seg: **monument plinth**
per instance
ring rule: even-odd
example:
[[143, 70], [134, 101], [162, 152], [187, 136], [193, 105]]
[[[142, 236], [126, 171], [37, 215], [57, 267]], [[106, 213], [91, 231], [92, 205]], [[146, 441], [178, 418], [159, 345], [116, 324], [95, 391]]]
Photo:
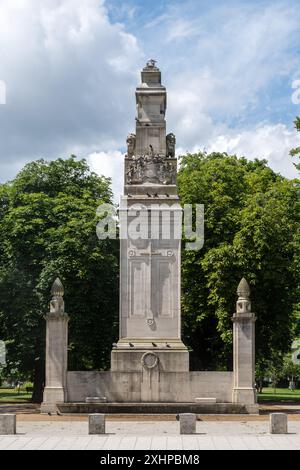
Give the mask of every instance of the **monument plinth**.
[[[120, 244], [120, 338], [111, 355], [111, 370], [116, 371], [141, 371], [141, 367], [148, 369], [153, 376], [156, 370], [173, 371], [189, 371], [189, 357], [187, 349], [181, 340], [180, 288], [181, 242], [181, 223], [182, 213], [176, 185], [177, 161], [175, 157], [175, 137], [173, 133], [166, 135], [166, 89], [161, 83], [161, 72], [151, 59], [141, 73], [142, 82], [136, 89], [137, 114], [136, 121], [136, 133], [128, 135], [125, 162], [124, 194], [120, 202], [120, 233], [125, 234]], [[140, 223], [140, 235], [130, 233], [130, 226]]]

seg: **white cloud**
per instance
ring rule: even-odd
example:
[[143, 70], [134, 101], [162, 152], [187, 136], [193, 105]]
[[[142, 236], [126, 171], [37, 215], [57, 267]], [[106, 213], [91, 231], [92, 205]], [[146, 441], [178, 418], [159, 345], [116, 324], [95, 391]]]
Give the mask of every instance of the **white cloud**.
[[87, 161], [93, 171], [100, 175], [112, 178], [112, 187], [114, 194], [115, 202], [119, 202], [119, 197], [123, 190], [123, 176], [124, 154], [117, 150], [105, 152], [93, 153], [88, 156]]
[[167, 34], [167, 42], [171, 42], [175, 40], [181, 40], [185, 38], [197, 35], [200, 33], [199, 28], [196, 21], [191, 20], [187, 20], [180, 18], [176, 19], [176, 20], [171, 22], [171, 24], [168, 29]]
[[6, 103], [6, 85], [4, 81], [2, 80], [0, 80], [0, 105], [5, 105]]
[[165, 13], [164, 13], [157, 16], [155, 16], [155, 18], [147, 22], [144, 26], [146, 28], [151, 28], [159, 26], [161, 24], [165, 24], [166, 21], [171, 20], [172, 20], [172, 15]]
[[[178, 60], [178, 69], [176, 73], [172, 73], [168, 78], [170, 84], [169, 88], [173, 96], [194, 96], [194, 107], [203, 111], [220, 116], [225, 119], [235, 116], [239, 116], [249, 110], [259, 108], [260, 100], [259, 93], [272, 94], [273, 82], [281, 77], [286, 77], [288, 84], [295, 69], [299, 70], [293, 48], [298, 40], [300, 25], [300, 13], [298, 9], [284, 7], [280, 4], [272, 4], [265, 8], [252, 7], [241, 4], [225, 9], [217, 7], [213, 12], [215, 16], [215, 24], [211, 26], [212, 14], [198, 18], [198, 27], [201, 32], [200, 37], [183, 44], [184, 51], [177, 48], [175, 53]], [[180, 98], [172, 101], [172, 111], [180, 106], [180, 112], [190, 114], [190, 99], [184, 107]]]
[[[135, 105], [133, 91], [142, 54], [135, 37], [125, 31], [123, 25], [110, 23], [103, 0], [44, 0], [40, 2], [33, 0], [1, 0], [0, 17], [0, 38], [1, 78], [7, 85], [7, 105], [0, 108], [0, 161], [23, 162], [41, 157], [53, 158], [75, 153], [82, 157], [96, 151], [106, 151], [112, 148], [122, 148], [125, 144], [126, 136], [134, 124]], [[13, 167], [0, 166], [0, 179], [4, 180], [14, 176]]]
[[243, 156], [249, 159], [266, 159], [272, 169], [286, 177], [291, 178], [299, 177], [299, 174], [293, 164], [298, 161], [289, 155], [290, 149], [300, 146], [300, 134], [295, 130], [291, 130], [283, 124], [270, 124], [260, 123], [253, 127], [248, 129], [234, 129], [224, 126], [213, 125], [209, 122], [209, 126], [205, 127], [206, 133], [205, 138], [196, 142], [189, 149], [181, 145], [177, 148], [177, 155], [183, 155], [188, 151], [193, 154], [204, 150], [209, 153], [214, 152], [225, 152], [231, 155]]
[[300, 146], [300, 135], [295, 132], [290, 130], [283, 124], [271, 125], [265, 124], [261, 124], [252, 129], [240, 131], [230, 131], [226, 134], [218, 135], [214, 142], [210, 142], [207, 147], [208, 152], [216, 151], [225, 152], [229, 154], [235, 154], [239, 156], [245, 156], [250, 159], [259, 158], [266, 158], [273, 169], [287, 177], [292, 178], [297, 177], [298, 173], [293, 164], [293, 160], [289, 153], [292, 147], [296, 147]]
[[[287, 110], [291, 103], [292, 89], [288, 95], [276, 82], [283, 78], [283, 88], [290, 87], [292, 78], [298, 68], [295, 51], [299, 35], [300, 23], [300, 13], [294, 4], [283, 2], [262, 5], [237, 2], [233, 5], [221, 4], [212, 8], [209, 12], [205, 11], [193, 19], [193, 24], [198, 24], [200, 35], [182, 43], [182, 50], [176, 42], [177, 70], [167, 56], [166, 59], [168, 64], [166, 82], [169, 94], [167, 119], [169, 131], [175, 131], [179, 153], [191, 152], [205, 149], [235, 153], [251, 158], [266, 158], [274, 169], [289, 177], [296, 177], [296, 172], [288, 151], [295, 146], [299, 146], [299, 135], [287, 125], [276, 123], [275, 110], [284, 121]], [[163, 20], [161, 26], [162, 30], [173, 26], [176, 34], [176, 18], [184, 17], [186, 10], [182, 6], [182, 10], [175, 9], [173, 18], [167, 15]], [[295, 107], [295, 117], [299, 110]], [[267, 100], [269, 109], [264, 106]]]
[[[167, 2], [162, 14], [138, 16], [141, 8], [132, 1], [123, 3], [119, 12], [121, 18], [129, 18], [133, 33], [128, 33], [122, 24], [112, 24], [106, 10], [114, 7], [103, 0], [0, 0], [0, 53], [1, 61], [0, 78], [7, 84], [7, 104], [0, 107], [0, 180], [11, 178], [24, 162], [40, 157], [53, 158], [73, 153], [87, 158], [96, 172], [112, 177], [114, 190], [120, 194], [123, 177], [123, 153], [127, 133], [134, 130], [135, 106], [134, 89], [139, 80], [138, 73], [149, 56], [158, 57], [168, 95], [167, 123], [169, 132], [175, 131], [179, 151], [195, 151], [205, 148], [269, 159], [270, 165], [287, 176], [294, 176], [294, 170], [288, 153], [291, 147], [299, 146], [299, 136], [285, 125], [272, 122], [272, 107], [268, 116], [263, 101], [269, 94], [271, 106], [278, 107], [284, 121], [287, 105], [291, 106], [291, 93], [287, 100], [273, 84], [282, 76], [288, 83], [297, 78], [298, 56], [295, 49], [298, 45], [300, 18], [299, 8], [288, 2], [221, 2], [208, 8], [198, 8], [197, 2]], [[192, 3], [195, 10], [189, 10]]]

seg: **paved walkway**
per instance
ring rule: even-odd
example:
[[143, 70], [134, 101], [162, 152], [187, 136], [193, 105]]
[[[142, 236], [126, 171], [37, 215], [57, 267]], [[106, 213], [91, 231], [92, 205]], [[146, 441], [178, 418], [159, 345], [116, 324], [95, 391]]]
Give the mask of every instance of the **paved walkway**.
[[18, 416], [17, 423], [17, 436], [0, 436], [0, 450], [7, 449], [11, 450], [28, 449], [58, 449], [132, 450], [136, 449], [149, 450], [172, 450], [237, 449], [257, 449], [261, 450], [268, 449], [295, 449], [300, 450], [300, 419], [289, 419], [289, 434], [283, 435], [268, 435], [268, 420], [249, 420], [245, 418], [236, 419], [232, 421], [213, 421], [209, 420], [197, 421], [197, 435], [181, 436], [179, 432], [179, 423], [175, 421], [119, 421], [108, 419], [106, 425], [106, 435], [100, 436], [88, 436], [88, 430], [87, 417], [73, 417], [66, 420], [62, 417], [54, 417], [31, 421]]

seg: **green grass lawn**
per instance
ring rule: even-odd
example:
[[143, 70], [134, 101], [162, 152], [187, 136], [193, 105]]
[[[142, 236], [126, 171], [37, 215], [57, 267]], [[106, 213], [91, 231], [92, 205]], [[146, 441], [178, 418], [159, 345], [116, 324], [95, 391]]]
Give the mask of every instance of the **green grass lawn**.
[[25, 391], [21, 390], [18, 395], [18, 391], [15, 389], [8, 389], [0, 388], [0, 403], [20, 403], [29, 402], [31, 398], [32, 393], [28, 393]]
[[260, 394], [258, 394], [258, 401], [261, 403], [269, 402], [290, 403], [300, 403], [300, 389], [298, 389], [291, 391], [287, 388], [276, 388], [275, 390], [271, 387], [263, 388], [263, 392]]

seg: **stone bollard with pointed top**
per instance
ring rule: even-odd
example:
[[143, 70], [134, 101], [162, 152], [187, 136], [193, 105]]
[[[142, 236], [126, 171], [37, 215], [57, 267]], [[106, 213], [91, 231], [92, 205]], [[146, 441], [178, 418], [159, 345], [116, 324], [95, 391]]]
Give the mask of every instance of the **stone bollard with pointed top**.
[[46, 363], [45, 367], [46, 385], [44, 391], [43, 401], [41, 408], [41, 413], [57, 412], [57, 403], [61, 403], [65, 401], [66, 395], [67, 356], [68, 334], [68, 322], [69, 318], [65, 310], [64, 299], [63, 301], [64, 289], [61, 281], [58, 277], [54, 282], [51, 290], [52, 298], [50, 305], [50, 312], [45, 315], [46, 323]]
[[242, 278], [238, 286], [237, 291], [238, 298], [236, 306], [236, 312], [233, 316], [233, 350], [234, 376], [233, 395], [232, 399], [234, 403], [241, 403], [251, 405], [256, 403], [255, 375], [255, 314], [251, 312], [250, 288], [245, 278]]

